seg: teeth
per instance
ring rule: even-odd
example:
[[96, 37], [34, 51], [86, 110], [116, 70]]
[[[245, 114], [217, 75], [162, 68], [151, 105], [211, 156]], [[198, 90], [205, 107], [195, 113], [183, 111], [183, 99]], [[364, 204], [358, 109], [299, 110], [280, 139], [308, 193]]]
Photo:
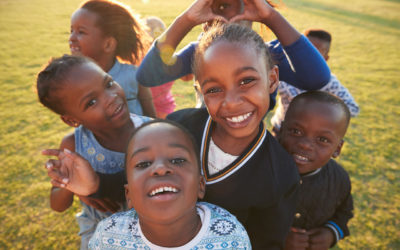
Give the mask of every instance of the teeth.
[[118, 107], [115, 111], [114, 113], [118, 113], [122, 108], [122, 106], [118, 106]]
[[179, 191], [176, 188], [172, 187], [162, 187], [158, 188], [154, 190], [151, 193], [150, 191], [150, 196], [153, 196], [159, 193], [166, 192], [171, 192], [176, 193]]
[[247, 119], [252, 113], [253, 112], [249, 112], [249, 113], [242, 115], [234, 117], [229, 118], [225, 118], [230, 122], [239, 123]]
[[306, 157], [296, 154], [292, 155], [295, 156], [293, 157], [302, 161], [308, 161], [310, 160]]

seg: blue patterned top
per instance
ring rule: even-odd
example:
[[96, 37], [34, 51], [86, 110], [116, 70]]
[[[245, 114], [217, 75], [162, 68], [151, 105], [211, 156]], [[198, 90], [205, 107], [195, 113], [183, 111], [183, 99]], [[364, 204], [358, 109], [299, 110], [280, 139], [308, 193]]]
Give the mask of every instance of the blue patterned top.
[[[280, 97], [277, 103], [277, 108], [271, 120], [271, 124], [276, 128], [280, 129], [281, 124], [284, 119], [287, 110], [290, 103], [294, 97], [306, 91], [295, 87], [283, 81], [280, 81], [278, 89], [279, 97]], [[354, 117], [358, 115], [360, 111], [359, 107], [355, 101], [353, 97], [347, 88], [342, 85], [335, 75], [331, 74], [330, 81], [323, 87], [318, 90], [322, 91], [327, 92], [336, 96], [340, 98], [346, 104], [349, 109], [351, 116]]]
[[138, 215], [134, 209], [125, 212], [117, 213], [107, 218], [100, 222], [89, 244], [89, 249], [143, 249], [147, 250], [154, 249], [196, 250], [203, 249], [251, 249], [250, 240], [244, 228], [236, 218], [226, 210], [218, 206], [203, 202], [197, 203], [197, 210], [202, 222], [202, 227], [195, 237], [189, 242], [183, 246], [172, 248], [161, 247], [153, 244], [145, 238], [140, 227]]

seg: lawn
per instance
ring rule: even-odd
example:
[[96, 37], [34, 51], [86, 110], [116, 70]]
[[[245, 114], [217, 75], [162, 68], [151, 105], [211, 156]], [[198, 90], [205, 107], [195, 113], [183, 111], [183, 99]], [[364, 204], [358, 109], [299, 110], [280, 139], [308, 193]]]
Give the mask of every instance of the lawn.
[[[400, 93], [398, 88], [400, 83], [400, 1], [396, 0], [285, 0], [279, 11], [300, 31], [310, 27], [324, 28], [332, 32], [333, 40], [329, 64], [333, 72], [352, 93], [361, 108], [361, 114], [352, 121], [339, 162], [344, 166], [351, 176], [355, 209], [355, 216], [350, 223], [351, 236], [339, 243], [338, 249], [400, 249], [400, 162], [396, 155], [400, 147]], [[63, 213], [53, 212], [49, 207], [49, 197], [50, 183], [43, 165], [47, 158], [40, 155], [41, 149], [57, 147], [63, 135], [71, 130], [54, 114], [48, 111], [38, 103], [34, 87], [36, 74], [50, 57], [68, 53], [69, 17], [79, 4], [81, 0], [0, 0], [0, 81], [2, 88], [0, 95], [0, 161], [3, 167], [0, 176], [0, 249], [77, 249], [79, 244], [78, 227], [73, 215], [79, 211], [79, 202], [75, 201], [72, 208]], [[161, 0], [133, 1], [123, 0], [142, 16], [157, 15], [170, 24], [175, 17], [190, 4], [191, 0]], [[190, 82], [177, 81], [173, 90], [179, 108], [194, 106], [194, 95]], [[195, 28], [183, 43], [195, 40], [201, 29]], [[266, 39], [273, 39], [271, 35], [263, 30]], [[255, 30], [260, 30], [260, 25], [254, 25]]]

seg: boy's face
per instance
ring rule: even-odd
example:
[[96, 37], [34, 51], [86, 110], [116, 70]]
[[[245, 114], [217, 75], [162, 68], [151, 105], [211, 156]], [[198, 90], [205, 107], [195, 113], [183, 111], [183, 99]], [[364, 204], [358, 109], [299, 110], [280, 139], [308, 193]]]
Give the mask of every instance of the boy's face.
[[103, 56], [106, 39], [101, 30], [96, 24], [98, 18], [97, 14], [92, 12], [85, 9], [80, 8], [73, 13], [71, 17], [71, 28], [69, 40], [70, 50], [72, 55], [81, 55], [89, 57], [96, 61], [98, 61], [102, 54]]
[[309, 36], [308, 38], [310, 41], [317, 49], [324, 58], [327, 62], [329, 58], [330, 44], [329, 42], [321, 40], [321, 39], [315, 37]]
[[141, 129], [130, 142], [128, 148], [126, 157], [127, 175], [128, 184], [125, 187], [128, 204], [129, 207], [134, 207], [143, 223], [149, 222], [154, 223], [166, 223], [175, 222], [191, 213], [195, 212], [195, 205], [198, 198], [203, 198], [205, 189], [205, 182], [200, 172], [193, 146], [190, 139], [179, 129], [169, 124], [161, 123], [156, 123]]
[[98, 66], [94, 62], [84, 63], [85, 64], [74, 66], [66, 79], [63, 88], [55, 91], [55, 96], [61, 100], [65, 112], [62, 118], [68, 125], [75, 126], [80, 123], [96, 134], [115, 128], [119, 128], [130, 122], [130, 116], [124, 92], [120, 86], [107, 74]]
[[324, 166], [328, 162], [331, 157], [335, 157], [339, 155], [343, 143], [342, 139], [346, 131], [347, 126], [345, 113], [340, 108], [334, 105], [325, 103], [300, 100], [292, 110], [286, 116], [281, 128], [279, 138], [280, 142], [287, 151], [293, 156], [300, 173], [303, 174], [310, 172]]
[[222, 136], [227, 136], [235, 138], [244, 138], [255, 137], [258, 132], [260, 123], [268, 110], [269, 104], [269, 94], [276, 89], [278, 81], [278, 75], [277, 68], [269, 69], [264, 57], [257, 54], [257, 51], [249, 46], [222, 41], [214, 44], [206, 50], [199, 64], [199, 68], [197, 71], [197, 77], [204, 100], [209, 113], [214, 121], [217, 123], [217, 127]]

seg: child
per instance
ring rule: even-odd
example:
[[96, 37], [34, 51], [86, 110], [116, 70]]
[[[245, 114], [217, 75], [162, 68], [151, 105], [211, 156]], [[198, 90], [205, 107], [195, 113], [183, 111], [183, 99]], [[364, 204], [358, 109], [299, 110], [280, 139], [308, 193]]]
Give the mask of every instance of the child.
[[126, 172], [128, 183], [125, 187], [126, 199], [131, 210], [115, 214], [99, 223], [95, 233], [90, 242], [89, 247], [93, 249], [131, 249], [132, 247], [142, 249], [251, 249], [250, 241], [245, 230], [235, 217], [225, 210], [217, 206], [202, 202], [197, 203], [197, 199], [203, 198], [205, 190], [205, 184], [204, 179], [200, 172], [198, 151], [194, 139], [184, 128], [170, 121], [162, 120], [155, 120], [145, 124], [136, 130], [129, 143], [126, 154]]
[[72, 15], [71, 20], [71, 32], [69, 40], [71, 55], [83, 55], [91, 58], [97, 62], [103, 70], [109, 74], [124, 89], [130, 112], [132, 113], [154, 117], [155, 113], [150, 90], [147, 88], [138, 84], [136, 80], [136, 68], [135, 64], [139, 63], [147, 48], [150, 42], [150, 38], [143, 26], [139, 21], [132, 13], [129, 7], [115, 1], [107, 0], [91, 0], [83, 3]]
[[[146, 55], [138, 69], [137, 76], [138, 81], [145, 86], [152, 87], [171, 81], [188, 74], [192, 73], [192, 65], [195, 48], [198, 46], [198, 42], [192, 42], [173, 56], [173, 52], [181, 41], [190, 30], [197, 25], [204, 23], [211, 23], [215, 20], [221, 20], [225, 22], [240, 22], [245, 25], [251, 26], [251, 21], [261, 22], [273, 31], [279, 40], [273, 41], [265, 45], [271, 53], [275, 62], [279, 65], [279, 75], [280, 79], [303, 89], [318, 89], [324, 86], [329, 80], [330, 75], [328, 66], [321, 56], [311, 43], [288, 23], [273, 7], [264, 0], [244, 0], [242, 4], [240, 0], [217, 0], [213, 1], [201, 0], [197, 0], [185, 11], [181, 15], [177, 17], [173, 23], [162, 36], [155, 42]], [[271, 95], [271, 100], [270, 109], [274, 108], [276, 92]]]
[[[273, 127], [273, 131], [276, 136], [281, 126], [282, 119], [283, 120], [288, 106], [291, 100], [297, 95], [306, 91], [295, 87], [283, 81], [282, 80], [278, 88], [278, 92], [280, 97], [278, 103], [277, 109], [272, 118], [271, 119], [271, 123]], [[341, 98], [348, 107], [352, 117], [357, 116], [359, 112], [359, 108], [357, 104], [347, 88], [344, 87], [332, 73], [331, 76], [330, 81], [324, 86], [319, 90], [328, 92]], [[331, 34], [324, 30], [314, 29], [310, 29], [305, 32], [305, 35], [318, 50], [323, 57], [327, 61], [329, 58], [329, 53], [331, 42]]]
[[[60, 145], [60, 150], [68, 152], [76, 152], [82, 155], [92, 166], [95, 171], [103, 173], [115, 173], [124, 169], [124, 153], [130, 136], [136, 127], [149, 120], [148, 118], [130, 114], [124, 92], [120, 86], [93, 61], [85, 57], [73, 56], [64, 56], [53, 60], [38, 74], [37, 83], [37, 90], [40, 102], [46, 107], [60, 115], [61, 119], [68, 125], [75, 128], [74, 133], [66, 135]], [[77, 217], [80, 228], [81, 242], [81, 249], [86, 249], [89, 240], [95, 229], [98, 222], [112, 213], [103, 211], [109, 210], [114, 211], [124, 206], [108, 200], [92, 200], [88, 197], [80, 197], [83, 205], [83, 210]], [[51, 208], [56, 211], [61, 212], [69, 208], [73, 201], [74, 193], [64, 188], [57, 187], [53, 185], [50, 197]], [[52, 165], [55, 165], [55, 161], [51, 160], [46, 164], [49, 169], [49, 175], [52, 175]], [[59, 151], [49, 150], [43, 154], [59, 156]], [[99, 204], [96, 209], [86, 204], [92, 204], [97, 202]]]
[[331, 158], [339, 155], [344, 142], [343, 139], [350, 120], [350, 112], [342, 100], [328, 93], [320, 91], [311, 91], [296, 96], [290, 104], [279, 135], [280, 142], [293, 157], [296, 163], [302, 179], [293, 227], [286, 241], [286, 249], [327, 249], [331, 247], [342, 238], [349, 235], [347, 224], [352, 216], [353, 205], [351, 193], [351, 184], [347, 172], [335, 161]]
[[[171, 91], [172, 85], [174, 84], [174, 80], [156, 87], [149, 88], [151, 89], [154, 106], [158, 117], [159, 118], [165, 119], [168, 114], [174, 111], [175, 107], [176, 107], [174, 98]], [[146, 24], [149, 28], [149, 32], [152, 38], [154, 39], [160, 35], [166, 28], [165, 24], [160, 18], [156, 17], [149, 17], [145, 19]]]

